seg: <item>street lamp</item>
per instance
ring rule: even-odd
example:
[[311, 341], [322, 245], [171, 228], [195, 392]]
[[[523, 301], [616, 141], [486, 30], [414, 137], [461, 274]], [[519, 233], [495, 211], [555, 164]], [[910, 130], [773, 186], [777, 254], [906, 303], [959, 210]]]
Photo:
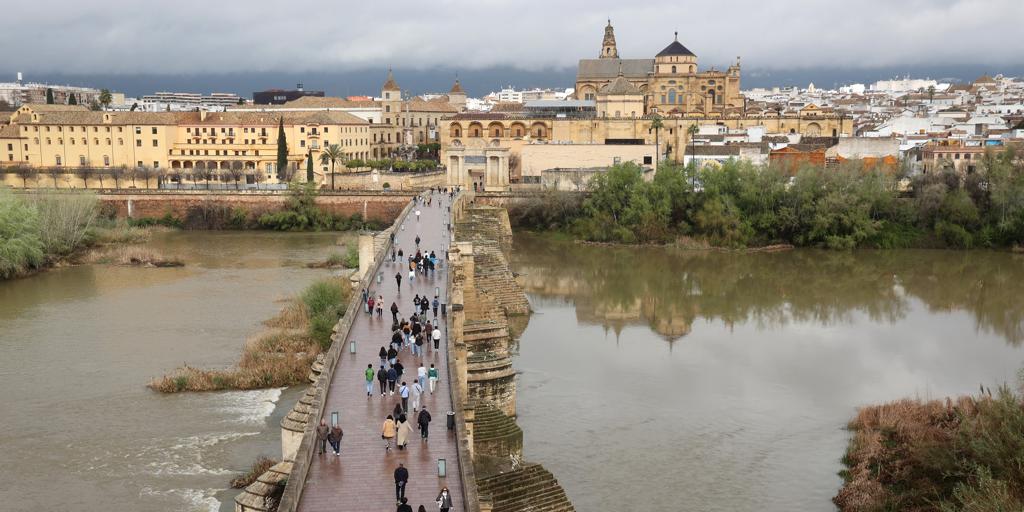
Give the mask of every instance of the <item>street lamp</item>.
[[446, 477], [446, 459], [440, 457], [437, 461], [438, 475], [440, 479]]
[[356, 352], [356, 341], [354, 340], [350, 340], [349, 343], [349, 353], [351, 354], [355, 354]]

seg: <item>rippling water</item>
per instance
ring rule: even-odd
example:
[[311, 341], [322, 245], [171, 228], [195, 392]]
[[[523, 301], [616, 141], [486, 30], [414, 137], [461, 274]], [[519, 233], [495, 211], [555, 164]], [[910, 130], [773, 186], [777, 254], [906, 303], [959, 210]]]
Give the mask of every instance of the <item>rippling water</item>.
[[1012, 382], [1024, 362], [1024, 302], [1019, 300], [1020, 283], [1024, 281], [1024, 258], [1007, 253], [915, 251], [837, 253], [805, 250], [771, 254], [698, 253], [658, 248], [617, 248], [582, 246], [518, 234], [512, 259], [536, 311], [522, 335], [515, 364], [519, 371], [518, 413], [525, 438], [525, 457], [548, 467], [562, 483], [578, 510], [834, 511], [830, 499], [842, 483], [836, 473], [849, 436], [844, 427], [858, 406], [910, 396], [930, 398], [976, 392], [978, 386]]
[[185, 363], [202, 367], [228, 367], [236, 362], [246, 337], [258, 331], [261, 321], [277, 312], [280, 300], [329, 271], [304, 268], [306, 263], [325, 259], [339, 237], [331, 234], [221, 233], [184, 232], [159, 235], [149, 246], [168, 255], [179, 255], [187, 264], [182, 268], [154, 269], [88, 265], [56, 270], [25, 279], [0, 283], [0, 408], [3, 420], [0, 436], [4, 464], [0, 464], [0, 510], [166, 511], [233, 511], [233, 492], [224, 491], [232, 475], [247, 468], [258, 454], [280, 457], [279, 419], [304, 390], [299, 389], [168, 395], [155, 394], [144, 387], [149, 380]]

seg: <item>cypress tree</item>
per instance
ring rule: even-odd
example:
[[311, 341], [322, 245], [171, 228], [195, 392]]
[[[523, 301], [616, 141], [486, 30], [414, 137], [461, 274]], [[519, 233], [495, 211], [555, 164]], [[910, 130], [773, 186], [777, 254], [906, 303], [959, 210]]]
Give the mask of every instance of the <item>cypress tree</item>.
[[68, 99], [68, 105], [76, 105], [79, 103], [78, 102], [74, 94], [75, 93], [70, 93]]
[[313, 159], [311, 151], [307, 154], [306, 178], [307, 183], [314, 182], [314, 174]]
[[46, 103], [49, 104], [54, 104], [54, 97], [52, 88], [47, 88], [46, 91]]
[[286, 136], [283, 127], [283, 117], [279, 119], [279, 128], [277, 144], [277, 176], [279, 180], [283, 179], [287, 166], [287, 161], [288, 153]]

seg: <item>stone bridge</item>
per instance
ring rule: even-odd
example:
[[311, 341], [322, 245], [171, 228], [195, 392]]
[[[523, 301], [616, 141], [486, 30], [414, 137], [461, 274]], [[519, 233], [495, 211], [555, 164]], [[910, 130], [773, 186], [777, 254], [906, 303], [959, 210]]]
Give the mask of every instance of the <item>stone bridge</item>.
[[[513, 238], [505, 209], [475, 204], [473, 194], [463, 192], [450, 206], [445, 201], [440, 208], [407, 204], [387, 231], [360, 239], [361, 280], [356, 287], [384, 295], [386, 304], [399, 295], [393, 275], [400, 266], [390, 262], [392, 232], [397, 246], [409, 252], [415, 234], [421, 235], [421, 247], [447, 252], [446, 262], [434, 278], [418, 278], [411, 289], [403, 280], [401, 316], [407, 317], [412, 294], [438, 292], [446, 305], [441, 350], [425, 354], [423, 361], [437, 365], [442, 374], [437, 392], [424, 400], [434, 419], [428, 444], [413, 439], [405, 452], [385, 452], [380, 436], [381, 422], [395, 404], [396, 397], [366, 396], [362, 372], [377, 361], [377, 349], [390, 339], [390, 318], [378, 320], [362, 312], [360, 301], [355, 299], [335, 328], [332, 347], [311, 369], [311, 386], [282, 423], [282, 460], [236, 498], [236, 512], [274, 510], [289, 511], [352, 510], [389, 511], [395, 508], [392, 472], [401, 461], [411, 473], [406, 495], [414, 509], [423, 503], [431, 511], [439, 488], [446, 485], [453, 492], [453, 511], [509, 512], [526, 510], [560, 512], [574, 510], [563, 489], [543, 466], [522, 460], [523, 433], [516, 423], [516, 378], [510, 351], [512, 325], [523, 321], [530, 312], [529, 301], [510, 270], [507, 255]], [[340, 457], [317, 455], [314, 426], [337, 411], [345, 434]], [[448, 411], [453, 415], [454, 430], [444, 430]], [[445, 475], [439, 474], [438, 459], [444, 459]], [[423, 211], [419, 221], [415, 220], [414, 208]]]

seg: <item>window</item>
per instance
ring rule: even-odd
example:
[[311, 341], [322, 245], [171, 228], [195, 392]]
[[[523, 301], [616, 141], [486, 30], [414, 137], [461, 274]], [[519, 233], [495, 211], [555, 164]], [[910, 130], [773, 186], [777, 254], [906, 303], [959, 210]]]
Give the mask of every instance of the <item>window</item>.
[[80, 155], [80, 157], [79, 161], [81, 166], [85, 166], [86, 164], [86, 158], [84, 155]]
[[155, 135], [158, 133], [158, 129], [156, 127], [152, 127], [151, 130], [152, 134]]
[[671, 67], [671, 73], [673, 74], [677, 73], [677, 69], [675, 65], [674, 65], [672, 66]]
[[643, 159], [643, 164], [647, 165], [651, 165], [653, 161], [653, 160], [652, 156], [644, 156]]
[[56, 166], [61, 166], [62, 164], [61, 156], [57, 154], [55, 158]]
[[141, 139], [137, 139], [136, 142], [136, 147], [142, 147], [142, 143]]
[[304, 127], [300, 127], [300, 133], [305, 133], [305, 129]]
[[152, 146], [154, 147], [158, 147], [158, 141], [157, 139], [153, 139], [152, 142]]
[[110, 158], [108, 155], [105, 155], [103, 156], [104, 166], [110, 166]]
[[117, 141], [118, 141], [118, 145], [123, 145], [123, 140], [122, 138], [118, 138]]
[[299, 141], [300, 143], [300, 147], [305, 147], [305, 140], [301, 140]]
[[143, 166], [143, 162], [142, 161], [138, 161], [137, 163], [137, 167], [141, 167]]
[[[136, 126], [135, 129], [135, 134], [140, 135], [141, 135], [141, 127]], [[72, 129], [73, 131], [73, 128]]]
[[160, 167], [159, 165], [159, 161], [154, 161], [153, 163], [153, 167], [154, 169], [158, 169]]

